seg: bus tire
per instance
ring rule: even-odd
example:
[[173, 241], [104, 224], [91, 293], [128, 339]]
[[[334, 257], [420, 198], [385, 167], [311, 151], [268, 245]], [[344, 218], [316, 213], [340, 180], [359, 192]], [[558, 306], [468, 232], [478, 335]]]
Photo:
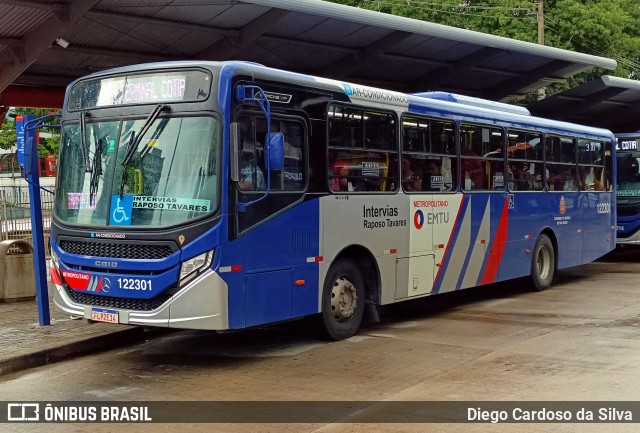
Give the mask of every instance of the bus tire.
[[319, 318], [320, 330], [324, 337], [334, 340], [341, 340], [352, 337], [357, 332], [362, 321], [365, 307], [365, 296], [364, 283], [359, 269], [355, 262], [349, 259], [340, 259], [331, 266], [325, 281], [322, 298], [322, 311]]
[[550, 287], [554, 279], [556, 267], [555, 262], [555, 254], [552, 242], [547, 235], [541, 234], [536, 241], [532, 256], [531, 271], [531, 279], [536, 290], [543, 291]]

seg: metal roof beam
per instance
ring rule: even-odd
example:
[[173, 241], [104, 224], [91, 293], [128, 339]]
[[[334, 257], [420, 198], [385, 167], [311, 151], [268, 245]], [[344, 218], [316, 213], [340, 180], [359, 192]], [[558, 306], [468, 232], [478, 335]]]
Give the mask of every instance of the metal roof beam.
[[73, 24], [83, 16], [98, 0], [72, 0], [68, 3], [69, 21], [65, 22], [59, 21], [59, 16], [52, 14], [39, 25], [26, 34], [23, 38], [24, 48], [24, 56], [23, 60], [16, 60], [12, 64], [6, 65], [0, 70], [0, 92], [4, 91], [12, 82], [34, 62], [35, 62], [41, 53], [48, 49], [55, 39], [72, 28]]
[[194, 58], [209, 60], [209, 59], [222, 60], [227, 60], [232, 58], [238, 53], [245, 49], [256, 41], [281, 20], [287, 16], [291, 11], [281, 9], [272, 8], [242, 27], [239, 32], [239, 37], [226, 37], [217, 41], [197, 54]]
[[240, 37], [240, 30], [227, 29], [216, 27], [179, 21], [170, 20], [152, 17], [111, 12], [96, 10], [91, 10], [85, 14], [85, 16], [98, 21], [103, 20], [113, 20], [117, 21], [122, 20], [131, 22], [135, 24], [146, 24], [156, 26], [171, 27], [189, 31], [211, 34], [239, 39]]
[[367, 68], [370, 64], [379, 59], [380, 55], [412, 36], [412, 34], [402, 31], [395, 31], [372, 43], [366, 48], [356, 51], [356, 53], [348, 56], [332, 64], [318, 72], [318, 74], [330, 76], [334, 78], [341, 79], [349, 76], [355, 72]]
[[397, 54], [384, 53], [379, 56], [387, 60], [398, 61], [408, 61], [426, 65], [442, 67], [450, 67], [450, 62], [449, 62], [427, 58], [423, 58], [411, 56], [408, 56]]
[[12, 38], [0, 38], [0, 45], [6, 46], [9, 51], [12, 55], [15, 61], [21, 63], [25, 61], [24, 45], [24, 41], [22, 39]]
[[134, 51], [96, 47], [79, 46], [71, 43], [68, 48], [63, 48], [56, 45], [52, 45], [51, 49], [57, 52], [69, 52], [81, 54], [107, 56], [117, 58], [130, 58], [138, 61], [142, 60], [155, 62], [156, 61], [161, 61], [185, 59], [184, 54], [161, 53], [163, 54], [146, 52]]
[[553, 74], [571, 64], [563, 60], [554, 60], [528, 72], [520, 77], [515, 77], [486, 90], [485, 97], [488, 99], [500, 100], [514, 93], [522, 93], [524, 89], [539, 81], [549, 77], [557, 79]]
[[261, 41], [265, 41], [283, 44], [291, 44], [308, 48], [310, 49], [327, 50], [349, 54], [355, 55], [358, 51], [357, 49], [353, 48], [337, 46], [316, 42], [301, 40], [291, 39], [283, 37], [277, 36], [264, 35], [258, 39]]
[[578, 105], [574, 106], [575, 102], [570, 102], [571, 110], [575, 112], [579, 112], [587, 110], [597, 104], [626, 91], [628, 89], [621, 88], [617, 88], [613, 87], [611, 88], [607, 88], [581, 99]]
[[[29, 73], [25, 73], [20, 75], [14, 82], [13, 84], [17, 85], [32, 86], [37, 87], [42, 86], [42, 83], [47, 83], [48, 86], [65, 87], [76, 78], [65, 75], [58, 75]], [[85, 70], [81, 75], [86, 75], [87, 71]]]
[[546, 104], [544, 100], [538, 102], [532, 109], [536, 113], [560, 119], [569, 119], [574, 117], [578, 117], [578, 113], [588, 110], [598, 103], [607, 103], [613, 101], [607, 101], [608, 99], [626, 91], [626, 88], [614, 87], [607, 87], [607, 88], [583, 97], [558, 94], [549, 98]]
[[[489, 62], [493, 59], [503, 55], [504, 53], [497, 49], [489, 47], [485, 47], [470, 54], [460, 59], [455, 62], [439, 68], [432, 72], [424, 75], [411, 83], [411, 88], [434, 89], [439, 88], [449, 82], [454, 77], [467, 72], [481, 63], [485, 62]], [[517, 74], [517, 77], [522, 77], [522, 74]]]

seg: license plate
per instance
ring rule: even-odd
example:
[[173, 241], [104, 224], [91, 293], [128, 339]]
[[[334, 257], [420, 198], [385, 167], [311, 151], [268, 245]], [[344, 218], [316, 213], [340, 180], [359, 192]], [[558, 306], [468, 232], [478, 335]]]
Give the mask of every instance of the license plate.
[[119, 323], [118, 316], [118, 311], [114, 310], [94, 308], [91, 311], [91, 320], [103, 322], [114, 323]]

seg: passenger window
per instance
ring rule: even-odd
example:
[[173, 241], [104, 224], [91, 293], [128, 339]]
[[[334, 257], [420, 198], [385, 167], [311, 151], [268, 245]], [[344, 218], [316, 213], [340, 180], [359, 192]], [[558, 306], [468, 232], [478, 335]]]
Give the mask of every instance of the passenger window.
[[553, 136], [547, 136], [545, 139], [545, 178], [548, 191], [578, 191], [578, 186], [576, 164], [576, 144], [575, 139], [571, 137]]
[[455, 142], [455, 124], [450, 121], [435, 119], [412, 117], [403, 117], [402, 129], [403, 137], [403, 151], [401, 163], [401, 182], [404, 192], [427, 191], [439, 192], [454, 191], [457, 187], [457, 162]]
[[502, 128], [481, 125], [461, 124], [460, 128], [461, 152], [461, 181], [463, 190], [467, 191], [474, 190], [502, 190], [504, 186], [504, 156], [503, 152], [504, 144]]
[[508, 130], [507, 153], [507, 178], [508, 186], [510, 191], [542, 191], [544, 187], [543, 178], [543, 154], [541, 141], [542, 135], [536, 132], [528, 131]]
[[329, 108], [328, 131], [329, 148], [328, 153], [328, 175], [329, 191], [336, 192], [396, 191], [398, 185], [397, 166], [396, 123], [395, 116], [389, 113], [335, 106]]
[[606, 182], [604, 178], [604, 146], [603, 142], [599, 141], [583, 139], [578, 139], [578, 162], [579, 160], [578, 173], [579, 189], [582, 191], [600, 191], [604, 190]]

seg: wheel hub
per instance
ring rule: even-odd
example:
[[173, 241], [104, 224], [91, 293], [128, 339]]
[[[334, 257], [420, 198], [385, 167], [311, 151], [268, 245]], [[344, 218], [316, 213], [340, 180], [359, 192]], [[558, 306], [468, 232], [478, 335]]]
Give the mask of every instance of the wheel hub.
[[358, 298], [355, 286], [344, 276], [340, 276], [334, 284], [331, 295], [331, 307], [334, 318], [340, 322], [348, 319], [353, 315], [356, 308]]
[[539, 276], [543, 279], [547, 278], [550, 270], [550, 256], [549, 251], [545, 248], [541, 248], [538, 252], [536, 259], [536, 269]]

